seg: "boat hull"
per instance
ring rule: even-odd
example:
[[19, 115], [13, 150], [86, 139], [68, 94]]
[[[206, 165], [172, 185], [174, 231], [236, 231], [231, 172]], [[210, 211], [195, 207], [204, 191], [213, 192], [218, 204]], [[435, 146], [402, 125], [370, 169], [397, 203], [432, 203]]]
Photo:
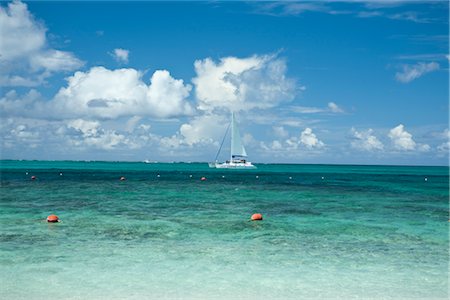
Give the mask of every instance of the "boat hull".
[[212, 168], [225, 169], [255, 169], [258, 168], [251, 163], [251, 162], [240, 163], [236, 163], [230, 162], [232, 163], [209, 163], [209, 166]]

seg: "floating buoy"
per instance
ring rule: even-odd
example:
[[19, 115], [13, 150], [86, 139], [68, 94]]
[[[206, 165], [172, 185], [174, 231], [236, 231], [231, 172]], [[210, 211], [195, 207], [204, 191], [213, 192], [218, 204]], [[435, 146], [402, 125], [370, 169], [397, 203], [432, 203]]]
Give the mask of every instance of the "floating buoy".
[[31, 176], [31, 180], [34, 180], [38, 177], [35, 176]]
[[258, 175], [254, 178], [258, 179], [260, 177]]
[[158, 174], [157, 177], [160, 178], [160, 174]]
[[126, 179], [123, 175], [121, 178], [120, 176], [120, 181], [125, 181]]
[[289, 179], [291, 180], [292, 178], [290, 175]]
[[200, 181], [201, 180], [202, 181], [206, 181], [207, 180], [206, 177], [201, 177]]
[[424, 180], [427, 181], [428, 180], [425, 176]]
[[62, 173], [58, 174], [61, 176], [64, 174]]
[[47, 222], [53, 223], [58, 222], [59, 222], [59, 220], [58, 216], [54, 215], [49, 215], [47, 218]]
[[224, 174], [223, 176], [222, 174], [222, 178], [225, 178]]
[[188, 176], [191, 178], [194, 176], [190, 175]]
[[321, 179], [324, 180], [324, 177], [322, 175]]
[[258, 213], [256, 213], [252, 215], [251, 218], [252, 221], [258, 221], [263, 220], [263, 218], [262, 214]]

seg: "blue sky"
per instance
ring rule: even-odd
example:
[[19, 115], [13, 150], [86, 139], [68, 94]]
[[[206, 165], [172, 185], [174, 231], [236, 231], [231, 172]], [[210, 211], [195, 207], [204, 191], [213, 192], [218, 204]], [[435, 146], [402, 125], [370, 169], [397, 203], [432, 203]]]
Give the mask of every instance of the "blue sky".
[[448, 165], [449, 135], [448, 125], [449, 97], [448, 1], [395, 1], [238, 2], [39, 2], [1, 2], [0, 21], [1, 28], [0, 59], [1, 159], [39, 159], [157, 161], [208, 161], [213, 159], [228, 124], [231, 110], [236, 111], [249, 159], [254, 162], [370, 164]]

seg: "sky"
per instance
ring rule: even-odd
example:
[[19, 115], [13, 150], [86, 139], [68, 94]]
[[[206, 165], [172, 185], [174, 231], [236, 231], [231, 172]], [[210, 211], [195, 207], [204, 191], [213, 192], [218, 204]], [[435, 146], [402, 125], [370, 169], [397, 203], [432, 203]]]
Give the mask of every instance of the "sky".
[[[142, 161], [210, 161], [214, 159], [230, 120], [231, 111], [235, 112], [249, 160], [256, 163], [377, 164], [410, 165], [448, 165], [449, 137], [449, 5], [447, 1], [335, 1], [233, 2], [208, 1], [158, 2], [146, 1], [130, 2], [102, 1], [98, 2], [0, 1], [0, 109], [1, 159]], [[218, 159], [227, 159], [230, 146], [227, 141]]]

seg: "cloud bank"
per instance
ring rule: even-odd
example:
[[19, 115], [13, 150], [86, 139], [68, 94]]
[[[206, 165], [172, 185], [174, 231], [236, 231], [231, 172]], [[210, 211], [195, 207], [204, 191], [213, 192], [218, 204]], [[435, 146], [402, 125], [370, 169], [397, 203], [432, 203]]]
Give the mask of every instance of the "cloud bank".
[[153, 74], [148, 85], [142, 81], [142, 73], [134, 69], [122, 69], [110, 70], [103, 67], [94, 67], [86, 72], [78, 72], [67, 78], [67, 86], [60, 89], [51, 101], [39, 101], [39, 96], [34, 93], [21, 98], [13, 92], [0, 100], [0, 106], [2, 110], [10, 115], [31, 115], [43, 118], [64, 119], [70, 119], [82, 117], [87, 118], [94, 118], [113, 119], [125, 116], [149, 116], [159, 118], [165, 118], [192, 114], [193, 108], [187, 100], [191, 89], [191, 85], [185, 85], [183, 80], [174, 79], [167, 70], [157, 70]]
[[194, 65], [196, 73], [196, 77], [192, 81], [195, 86], [195, 90], [198, 101], [198, 109], [205, 111], [212, 111], [216, 109], [224, 109], [233, 111], [248, 110], [256, 108], [263, 109], [267, 109], [278, 105], [283, 102], [288, 102], [294, 99], [296, 92], [296, 85], [294, 80], [286, 76], [286, 62], [275, 55], [254, 55], [247, 58], [228, 57], [222, 58], [216, 63], [210, 58], [195, 61]]

